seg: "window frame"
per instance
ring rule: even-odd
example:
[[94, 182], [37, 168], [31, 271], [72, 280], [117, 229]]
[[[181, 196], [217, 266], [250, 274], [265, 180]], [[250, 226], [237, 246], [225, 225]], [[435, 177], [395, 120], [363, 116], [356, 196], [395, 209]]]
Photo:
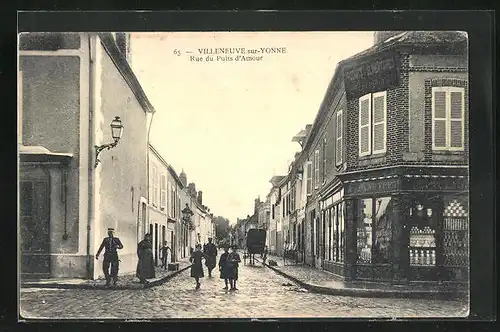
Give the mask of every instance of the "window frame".
[[312, 179], [313, 181], [312, 168], [312, 161], [307, 161], [306, 164], [306, 171], [307, 175], [306, 180], [306, 196], [312, 196], [313, 186]]
[[[341, 108], [339, 111], [338, 109], [336, 116], [335, 143], [335, 165], [338, 166], [342, 164], [343, 160], [343, 126], [343, 111]], [[337, 149], [340, 144], [340, 149], [339, 150]], [[339, 128], [339, 124], [340, 122], [340, 131]], [[340, 151], [338, 155], [337, 151]], [[339, 117], [340, 117], [340, 121], [339, 122]], [[339, 155], [340, 153], [340, 157], [339, 159]]]
[[165, 210], [166, 204], [166, 175], [163, 173], [161, 173], [160, 176], [160, 205], [160, 209]]
[[[465, 150], [465, 87], [447, 86], [442, 86], [440, 87], [432, 87], [431, 92], [431, 110], [432, 150], [435, 151], [448, 151], [459, 152]], [[445, 140], [445, 147], [439, 147], [435, 146], [435, 100], [434, 93], [437, 92], [445, 92], [445, 108], [446, 118], [437, 118], [445, 121], [446, 125]], [[461, 147], [451, 147], [451, 123], [458, 120], [451, 119], [451, 93], [458, 92], [462, 93], [461, 104], [462, 107], [461, 112]]]
[[[371, 132], [372, 130], [371, 137], [372, 141], [371, 150], [371, 154], [381, 154], [387, 152], [387, 91], [382, 91], [380, 92], [372, 93], [371, 112], [372, 113], [371, 120]], [[383, 148], [379, 150], [375, 150], [374, 133], [374, 129], [376, 124], [381, 124], [382, 122], [375, 123], [374, 111], [373, 106], [374, 105], [373, 100], [378, 97], [384, 96], [384, 103], [383, 110], [384, 118], [383, 122], [384, 126], [383, 145]]]
[[315, 150], [314, 159], [314, 188], [317, 189], [319, 188], [319, 149], [317, 149]]

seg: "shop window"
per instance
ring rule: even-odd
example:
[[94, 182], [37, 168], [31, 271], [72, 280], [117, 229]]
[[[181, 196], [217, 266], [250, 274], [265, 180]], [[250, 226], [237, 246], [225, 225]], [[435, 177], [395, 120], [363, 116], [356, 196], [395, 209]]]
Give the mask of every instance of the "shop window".
[[332, 242], [333, 246], [332, 251], [333, 261], [337, 261], [338, 256], [337, 251], [337, 246], [338, 248], [337, 241], [337, 237], [338, 239], [337, 233], [338, 229], [337, 218], [337, 207], [335, 206], [330, 209], [330, 211], [332, 215], [332, 231], [333, 229], [332, 236]]
[[371, 197], [370, 199], [363, 199], [359, 201], [359, 206], [360, 212], [358, 216], [357, 229], [357, 263], [371, 263], [372, 259], [372, 201]]
[[344, 241], [345, 227], [345, 203], [343, 202], [339, 204], [338, 222], [339, 222], [338, 232], [339, 234], [339, 248], [340, 248], [339, 252], [340, 254], [339, 261], [342, 262], [344, 261], [345, 249]]
[[[392, 201], [391, 197], [382, 197], [380, 198], [374, 198], [360, 199], [358, 202], [357, 229], [357, 262], [361, 264], [387, 264], [391, 262], [392, 240], [391, 205]], [[342, 233], [344, 230], [344, 215], [342, 206], [342, 222]]]
[[468, 216], [466, 202], [462, 202], [458, 199], [445, 199], [445, 207], [443, 213], [443, 265], [448, 266], [459, 266], [461, 267], [469, 265], [468, 256], [468, 250], [469, 246], [468, 235]]
[[409, 227], [409, 263], [413, 266], [436, 266], [436, 255], [435, 226], [432, 216], [433, 216], [433, 210], [431, 206], [426, 206], [421, 202], [415, 201], [410, 208]]

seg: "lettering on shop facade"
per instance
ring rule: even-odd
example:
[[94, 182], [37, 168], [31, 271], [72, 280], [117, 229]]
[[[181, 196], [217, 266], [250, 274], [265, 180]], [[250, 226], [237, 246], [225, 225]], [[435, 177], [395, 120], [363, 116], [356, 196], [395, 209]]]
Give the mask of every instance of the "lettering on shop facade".
[[433, 190], [441, 190], [445, 191], [450, 190], [450, 191], [459, 190], [468, 190], [468, 185], [466, 179], [460, 178], [406, 178], [403, 185], [405, 189], [412, 190], [420, 191]]
[[398, 190], [399, 186], [399, 181], [396, 177], [391, 179], [375, 181], [371, 181], [353, 182], [346, 184], [346, 194], [351, 195], [371, 193], [390, 192]]
[[345, 79], [346, 92], [348, 99], [353, 99], [368, 93], [373, 92], [386, 90], [395, 87], [399, 84], [399, 58], [394, 52], [381, 58], [374, 59], [374, 60], [354, 67], [348, 70], [344, 73]]

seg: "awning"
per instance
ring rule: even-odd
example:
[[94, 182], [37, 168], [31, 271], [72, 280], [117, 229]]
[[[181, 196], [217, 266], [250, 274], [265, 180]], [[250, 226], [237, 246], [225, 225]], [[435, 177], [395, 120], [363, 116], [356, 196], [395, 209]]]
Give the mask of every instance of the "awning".
[[73, 153], [61, 153], [53, 152], [42, 146], [28, 146], [20, 145], [19, 150], [20, 162], [67, 162], [73, 158]]

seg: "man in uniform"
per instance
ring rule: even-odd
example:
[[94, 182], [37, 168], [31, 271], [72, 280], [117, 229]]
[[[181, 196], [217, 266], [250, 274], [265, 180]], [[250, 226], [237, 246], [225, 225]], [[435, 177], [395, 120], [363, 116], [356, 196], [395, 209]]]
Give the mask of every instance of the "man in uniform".
[[97, 252], [96, 257], [97, 261], [102, 250], [105, 249], [103, 263], [103, 270], [106, 280], [106, 286], [109, 286], [112, 278], [113, 281], [113, 285], [116, 285], [118, 278], [119, 260], [118, 256], [117, 249], [123, 249], [123, 245], [118, 237], [114, 237], [114, 228], [108, 228], [108, 237], [104, 238]]
[[209, 277], [211, 277], [212, 270], [215, 268], [216, 264], [217, 252], [217, 248], [213, 242], [212, 244], [212, 238], [208, 238], [208, 243], [204, 249], [204, 254], [206, 255], [206, 259], [205, 264], [207, 266]]

